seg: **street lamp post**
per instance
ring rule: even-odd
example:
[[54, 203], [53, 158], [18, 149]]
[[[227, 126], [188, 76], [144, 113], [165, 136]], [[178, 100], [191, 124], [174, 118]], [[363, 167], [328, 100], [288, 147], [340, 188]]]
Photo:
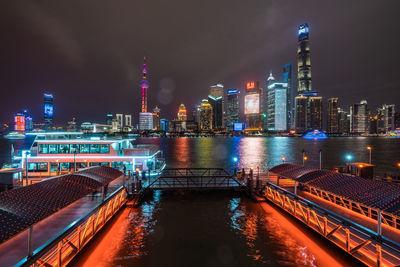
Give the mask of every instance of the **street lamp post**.
[[26, 150], [22, 151], [22, 157], [25, 158], [25, 162], [26, 176], [25, 174], [26, 178], [26, 185], [28, 185], [29, 170], [28, 167], [28, 158], [30, 157], [31, 153], [29, 150]]
[[319, 167], [321, 171], [322, 168], [322, 149], [320, 149], [319, 152]]
[[74, 151], [74, 171], [75, 173], [77, 169], [76, 168], [76, 148]]
[[369, 152], [369, 164], [372, 164], [372, 147], [370, 146], [368, 146], [367, 149]]
[[305, 151], [303, 148], [302, 153], [303, 165], [304, 167], [305, 161]]
[[284, 164], [286, 159], [283, 155], [281, 159], [283, 164]]

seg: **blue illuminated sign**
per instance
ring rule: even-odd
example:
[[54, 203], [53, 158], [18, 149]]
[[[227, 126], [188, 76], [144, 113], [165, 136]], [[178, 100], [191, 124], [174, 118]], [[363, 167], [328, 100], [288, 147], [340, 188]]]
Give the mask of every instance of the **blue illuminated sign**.
[[238, 92], [238, 90], [236, 89], [228, 89], [227, 92], [228, 95], [233, 94], [237, 94]]
[[243, 124], [241, 123], [234, 123], [233, 127], [234, 129], [234, 131], [243, 131]]
[[52, 117], [53, 115], [53, 105], [49, 104], [45, 104], [44, 107], [44, 111], [45, 115], [49, 116], [47, 117]]

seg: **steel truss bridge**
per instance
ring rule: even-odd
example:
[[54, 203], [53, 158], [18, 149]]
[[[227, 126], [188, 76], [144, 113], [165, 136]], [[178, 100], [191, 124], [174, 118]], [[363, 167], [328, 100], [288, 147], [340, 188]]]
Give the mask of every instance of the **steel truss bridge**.
[[233, 176], [223, 168], [168, 168], [163, 170], [162, 174], [160, 176], [150, 180], [144, 186], [145, 189], [150, 190], [175, 190], [179, 189], [194, 190], [200, 189], [213, 190], [217, 189], [220, 190], [236, 189], [240, 190], [247, 189], [243, 182]]

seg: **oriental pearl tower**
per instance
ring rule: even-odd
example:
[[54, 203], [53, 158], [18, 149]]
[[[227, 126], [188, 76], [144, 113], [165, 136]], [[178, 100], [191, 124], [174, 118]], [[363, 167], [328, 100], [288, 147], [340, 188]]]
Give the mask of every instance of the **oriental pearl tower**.
[[147, 111], [147, 92], [149, 85], [146, 75], [147, 74], [146, 67], [146, 58], [144, 57], [143, 67], [142, 74], [142, 79], [140, 83], [142, 94], [141, 107], [141, 111], [142, 113], [146, 113]]

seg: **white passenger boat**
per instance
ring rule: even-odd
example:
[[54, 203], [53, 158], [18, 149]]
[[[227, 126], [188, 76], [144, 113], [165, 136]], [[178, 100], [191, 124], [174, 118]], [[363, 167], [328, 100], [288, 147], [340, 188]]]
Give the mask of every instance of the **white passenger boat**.
[[12, 158], [14, 163], [14, 167], [25, 168], [28, 164], [29, 177], [44, 177], [62, 174], [71, 172], [77, 169], [93, 166], [110, 166], [129, 173], [146, 171], [149, 175], [158, 175], [165, 167], [165, 162], [161, 157], [161, 151], [156, 145], [133, 145], [134, 138], [102, 137], [89, 137], [80, 132], [43, 132], [26, 135], [34, 135], [34, 140], [28, 149], [15, 149], [12, 153]]

